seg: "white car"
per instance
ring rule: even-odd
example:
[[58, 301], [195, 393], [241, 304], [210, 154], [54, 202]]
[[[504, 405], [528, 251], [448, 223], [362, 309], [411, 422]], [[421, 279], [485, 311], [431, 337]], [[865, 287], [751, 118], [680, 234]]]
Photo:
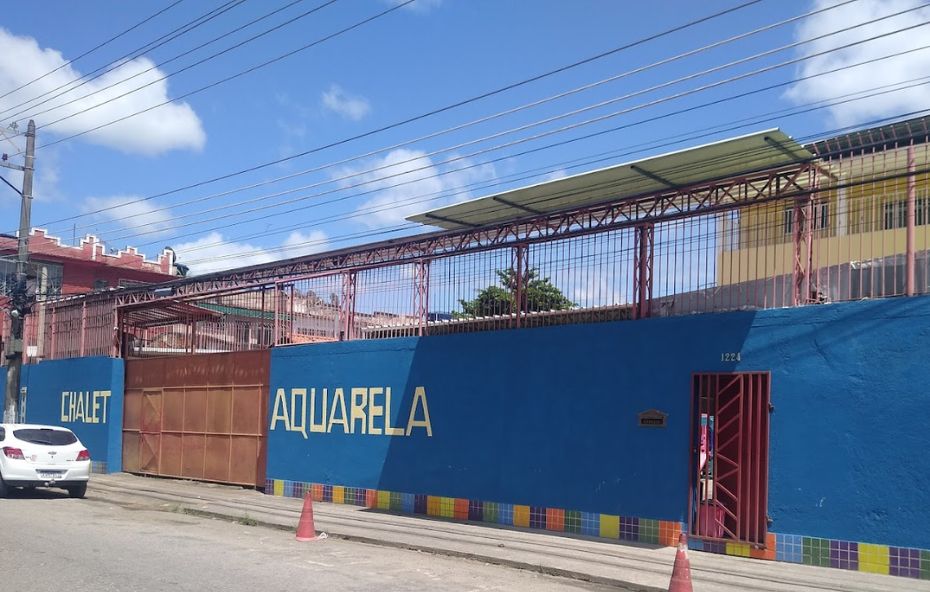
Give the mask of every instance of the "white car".
[[61, 427], [25, 424], [0, 424], [0, 498], [6, 497], [11, 488], [55, 487], [66, 489], [72, 498], [81, 498], [85, 495], [91, 468], [90, 454], [72, 431]]

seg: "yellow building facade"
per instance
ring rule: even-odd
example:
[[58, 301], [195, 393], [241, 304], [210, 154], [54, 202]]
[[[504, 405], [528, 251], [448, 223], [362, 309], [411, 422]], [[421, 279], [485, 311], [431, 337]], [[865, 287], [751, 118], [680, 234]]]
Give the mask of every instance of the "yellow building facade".
[[[868, 145], [860, 140], [860, 146], [847, 151], [829, 150], [829, 143], [809, 147], [829, 156], [820, 160], [815, 185], [822, 189], [813, 193], [809, 207], [793, 198], [745, 208], [720, 218], [716, 277], [718, 286], [730, 286], [794, 275], [796, 263], [796, 253], [800, 253], [800, 268], [810, 267], [811, 290], [837, 300], [857, 296], [856, 291], [845, 285], [855, 282], [855, 271], [864, 268], [879, 270], [880, 278], [867, 281], [880, 283], [884, 291], [903, 289], [904, 258], [907, 252], [907, 204], [909, 188], [914, 193], [914, 252], [925, 254], [930, 248], [930, 178], [926, 171], [930, 163], [927, 144]], [[805, 244], [803, 222], [805, 210], [810, 217], [810, 249]], [[801, 186], [810, 187], [815, 180], [812, 175]], [[869, 296], [864, 290], [858, 297]]]

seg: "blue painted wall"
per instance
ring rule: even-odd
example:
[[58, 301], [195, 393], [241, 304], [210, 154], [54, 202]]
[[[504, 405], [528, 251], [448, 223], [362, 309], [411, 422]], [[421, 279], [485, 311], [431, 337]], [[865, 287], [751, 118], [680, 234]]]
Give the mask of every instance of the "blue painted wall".
[[59, 425], [72, 429], [88, 449], [93, 460], [106, 462], [109, 473], [121, 471], [122, 429], [124, 381], [124, 364], [122, 360], [104, 357], [84, 358], [46, 361], [39, 364], [24, 366], [21, 384], [27, 388], [26, 411], [26, 422]]
[[930, 533], [920, 525], [930, 525], [930, 363], [930, 297], [873, 301], [759, 313], [743, 347], [744, 355], [738, 369], [771, 369], [774, 412], [771, 417], [769, 514], [774, 518], [773, 531], [904, 546], [930, 547]]
[[[930, 548], [930, 535], [914, 525], [930, 523], [930, 420], [930, 366], [923, 362], [930, 353], [930, 298], [912, 298], [793, 309], [395, 340], [325, 344], [276, 349], [272, 352], [268, 478], [517, 503], [670, 520], [687, 519], [691, 373], [736, 370], [772, 371], [772, 401], [769, 512], [774, 532]], [[310, 432], [310, 389], [316, 389], [315, 422], [320, 423], [322, 388], [327, 388], [330, 409], [335, 387], [344, 388], [348, 412], [352, 387], [392, 387], [392, 425], [405, 427], [416, 387], [424, 387], [433, 435], [416, 426], [410, 436], [362, 435], [360, 421], [349, 435], [336, 423], [329, 433]], [[669, 413], [667, 429], [637, 428], [637, 413], [652, 407]], [[740, 352], [739, 363], [720, 361], [725, 352]], [[292, 398], [292, 388], [308, 388], [307, 400]], [[287, 397], [274, 406], [279, 388]], [[381, 416], [373, 424], [384, 429]]]

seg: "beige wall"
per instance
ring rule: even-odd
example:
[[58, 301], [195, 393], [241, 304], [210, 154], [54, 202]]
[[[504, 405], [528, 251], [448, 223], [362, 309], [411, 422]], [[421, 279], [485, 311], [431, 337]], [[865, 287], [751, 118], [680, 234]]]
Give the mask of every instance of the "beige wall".
[[[904, 254], [906, 249], [906, 229], [890, 230], [819, 238], [814, 240], [812, 260], [814, 269], [899, 254]], [[748, 248], [731, 251], [718, 251], [717, 279], [720, 286], [794, 273], [794, 247], [792, 241], [778, 244], [755, 248]], [[917, 251], [930, 250], [930, 226], [916, 226], [915, 237], [915, 247]]]
[[[820, 216], [819, 204], [827, 204], [826, 222], [823, 227], [816, 226], [813, 235], [813, 268], [818, 268], [906, 253], [905, 228], [886, 228], [886, 204], [906, 200], [907, 178], [883, 180], [879, 180], [843, 189], [827, 189], [814, 196], [815, 222]], [[792, 273], [794, 268], [793, 232], [786, 232], [785, 210], [793, 210], [793, 202], [788, 200], [740, 210], [738, 222], [723, 217], [719, 227], [723, 235], [717, 255], [717, 285], [726, 285]], [[906, 171], [906, 149], [899, 149], [829, 163], [825, 166], [836, 178], [820, 177], [819, 184], [825, 186], [847, 183], [852, 179], [877, 178]], [[924, 173], [916, 178], [918, 203], [925, 208], [925, 224], [916, 227], [916, 250], [927, 250], [930, 242], [930, 178]], [[920, 145], [914, 152], [917, 169], [927, 167], [928, 148]]]

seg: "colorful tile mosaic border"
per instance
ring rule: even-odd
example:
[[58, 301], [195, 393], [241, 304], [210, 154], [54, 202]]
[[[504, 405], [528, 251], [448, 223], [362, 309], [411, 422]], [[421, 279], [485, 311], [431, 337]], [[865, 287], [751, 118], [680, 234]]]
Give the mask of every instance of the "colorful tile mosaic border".
[[[309, 493], [314, 501], [336, 503], [464, 521], [486, 522], [509, 526], [578, 534], [610, 539], [667, 546], [674, 546], [686, 524], [678, 522], [483, 501], [279, 480], [267, 480], [265, 493], [286, 497], [303, 498]], [[689, 538], [689, 549], [721, 554], [930, 580], [930, 550], [889, 546], [777, 533], [769, 533], [765, 549], [756, 549], [747, 544]]]

